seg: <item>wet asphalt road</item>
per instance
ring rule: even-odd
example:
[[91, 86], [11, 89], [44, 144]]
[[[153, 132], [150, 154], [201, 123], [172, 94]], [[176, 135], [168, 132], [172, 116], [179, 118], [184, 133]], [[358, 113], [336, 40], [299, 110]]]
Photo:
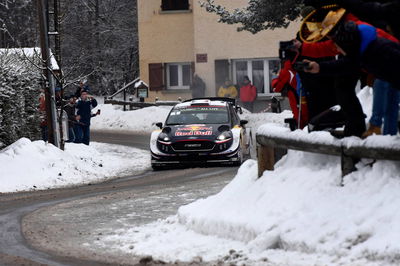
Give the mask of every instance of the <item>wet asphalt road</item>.
[[[154, 172], [150, 170], [101, 184], [65, 189], [9, 194], [0, 194], [0, 265], [117, 265], [118, 256], [110, 260], [98, 253], [89, 254], [85, 251], [73, 246], [74, 240], [77, 244], [82, 238], [85, 242], [91, 237], [83, 239], [81, 234], [75, 235], [77, 226], [85, 226], [88, 231], [90, 227], [90, 222], [94, 220], [98, 223], [111, 212], [106, 206], [101, 214], [97, 213], [95, 217], [88, 215], [74, 221], [52, 219], [58, 215], [51, 215], [52, 212], [67, 210], [56, 206], [72, 206], [67, 215], [82, 215], [82, 204], [77, 208], [75, 202], [80, 201], [89, 204], [93, 198], [110, 198], [110, 206], [121, 197], [125, 199], [129, 197], [139, 200], [150, 193], [177, 193], [177, 189], [181, 188], [186, 190], [194, 188], [190, 199], [185, 199], [181, 202], [175, 200], [164, 203], [163, 212], [156, 215], [141, 215], [135, 220], [129, 221], [136, 225], [145, 223], [174, 214], [180, 205], [214, 193], [223, 187], [235, 174], [238, 168], [228, 167], [223, 168], [215, 167], [213, 168], [196, 168], [182, 169]], [[92, 140], [102, 142], [126, 145], [147, 149], [149, 141], [149, 136], [125, 134], [98, 133], [92, 133]], [[133, 264], [137, 263], [131, 258], [128, 262], [121, 259], [121, 263]], [[64, 230], [69, 227], [75, 229], [73, 233]], [[113, 215], [126, 215], [129, 210], [122, 214], [113, 212]], [[23, 220], [25, 236], [22, 232], [21, 225]], [[91, 214], [90, 209], [85, 208], [85, 212]], [[153, 207], [159, 207], [156, 201]], [[72, 243], [65, 238], [72, 238]], [[64, 221], [69, 225], [63, 226]], [[149, 211], [142, 208], [142, 212]], [[93, 208], [99, 207], [93, 204]], [[110, 221], [105, 218], [105, 222]]]

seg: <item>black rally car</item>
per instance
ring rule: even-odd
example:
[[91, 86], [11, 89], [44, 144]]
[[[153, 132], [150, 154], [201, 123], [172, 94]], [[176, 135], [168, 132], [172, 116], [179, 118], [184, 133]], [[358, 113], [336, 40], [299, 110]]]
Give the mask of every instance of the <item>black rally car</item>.
[[179, 165], [187, 163], [191, 164], [198, 163], [216, 163], [240, 165], [245, 157], [250, 157], [251, 143], [251, 129], [245, 127], [248, 121], [240, 119], [237, 113], [240, 109], [236, 104], [235, 100], [227, 98], [203, 98], [189, 100], [178, 104], [171, 110], [164, 125], [160, 123], [155, 124], [161, 128], [152, 133], [150, 142], [151, 158], [151, 162], [153, 169], [157, 170], [169, 165]]

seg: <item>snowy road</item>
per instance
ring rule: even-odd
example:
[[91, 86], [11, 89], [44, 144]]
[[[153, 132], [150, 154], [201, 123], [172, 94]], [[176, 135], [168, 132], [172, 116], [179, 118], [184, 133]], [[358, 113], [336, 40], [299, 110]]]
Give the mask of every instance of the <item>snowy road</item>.
[[[108, 254], [106, 249], [95, 246], [95, 242], [103, 236], [117, 229], [138, 225], [166, 217], [176, 212], [178, 207], [202, 197], [215, 193], [227, 184], [234, 175], [237, 168], [203, 168], [172, 170], [160, 172], [148, 171], [144, 173], [100, 184], [80, 187], [71, 189], [62, 189], [47, 191], [0, 195], [0, 265], [106, 265], [118, 263], [136, 264], [140, 258], [124, 257], [124, 254]], [[124, 134], [112, 135], [105, 133], [93, 134], [93, 140], [111, 143], [128, 145], [141, 148], [147, 148], [148, 136], [135, 136]]]

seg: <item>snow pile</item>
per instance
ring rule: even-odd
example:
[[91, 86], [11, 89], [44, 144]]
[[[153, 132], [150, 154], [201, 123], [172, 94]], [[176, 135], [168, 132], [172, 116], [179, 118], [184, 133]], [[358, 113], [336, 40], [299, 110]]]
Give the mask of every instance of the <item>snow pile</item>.
[[114, 106], [110, 104], [100, 104], [91, 112], [96, 113], [97, 109], [101, 109], [101, 115], [94, 117], [91, 121], [91, 130], [108, 131], [126, 131], [144, 134], [149, 133], [156, 129], [155, 123], [160, 122], [164, 123], [168, 114], [172, 107], [172, 106], [149, 107], [131, 111], [122, 111], [120, 106]]
[[[108, 131], [125, 131], [143, 134], [150, 133], [157, 128], [154, 124], [158, 122], [164, 123], [172, 106], [157, 106], [130, 111], [122, 111], [121, 105], [119, 106], [108, 104], [100, 104], [91, 112], [95, 113], [97, 109], [101, 109], [101, 115], [94, 117], [91, 121], [91, 130]], [[274, 123], [283, 124], [285, 118], [292, 117], [291, 111], [285, 111], [279, 114], [271, 113], [251, 113], [246, 110], [242, 110], [244, 111], [242, 115], [240, 115], [241, 118], [249, 121], [248, 127], [250, 127], [254, 130], [264, 123]]]
[[257, 180], [257, 163], [253, 160], [248, 160], [242, 165], [234, 179], [218, 194], [180, 208], [177, 215], [148, 225], [117, 232], [119, 236], [109, 236], [106, 242], [119, 239], [113, 248], [137, 255], [151, 255], [155, 258], [167, 261], [210, 261], [217, 260], [235, 264], [264, 265], [268, 262], [277, 265], [398, 265], [400, 261], [400, 214], [397, 209], [400, 204], [400, 162], [379, 161], [371, 166], [361, 163], [357, 165], [358, 171], [345, 176], [343, 188], [339, 185], [341, 180], [340, 157], [294, 151], [290, 151], [277, 165], [274, 171], [266, 171], [261, 178]]
[[266, 123], [272, 123], [280, 125], [284, 125], [284, 120], [287, 118], [292, 118], [293, 116], [292, 112], [288, 110], [284, 110], [283, 112], [279, 113], [250, 113], [249, 111], [245, 110], [244, 110], [242, 115], [240, 115], [240, 118], [249, 121], [248, 127], [251, 127], [254, 133], [261, 125], [262, 125]]
[[115, 145], [97, 143], [93, 142], [88, 146], [81, 144], [74, 144], [66, 143], [65, 152], [50, 144], [46, 144], [42, 141], [36, 141], [32, 142], [28, 139], [22, 138], [6, 148], [0, 151], [0, 163], [3, 167], [0, 168], [0, 192], [10, 192], [61, 187], [84, 184], [103, 181], [115, 177], [146, 169], [150, 166], [148, 151], [143, 151], [138, 149]]

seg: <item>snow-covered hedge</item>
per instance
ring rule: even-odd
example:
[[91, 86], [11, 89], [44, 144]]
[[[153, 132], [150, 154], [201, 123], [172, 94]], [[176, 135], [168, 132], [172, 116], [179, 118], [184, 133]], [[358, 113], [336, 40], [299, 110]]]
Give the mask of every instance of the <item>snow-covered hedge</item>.
[[0, 52], [0, 148], [8, 145], [14, 142], [21, 137], [26, 137], [30, 139], [37, 139], [40, 137], [39, 120], [37, 108], [40, 91], [40, 70], [34, 67], [22, 54], [7, 52]]

